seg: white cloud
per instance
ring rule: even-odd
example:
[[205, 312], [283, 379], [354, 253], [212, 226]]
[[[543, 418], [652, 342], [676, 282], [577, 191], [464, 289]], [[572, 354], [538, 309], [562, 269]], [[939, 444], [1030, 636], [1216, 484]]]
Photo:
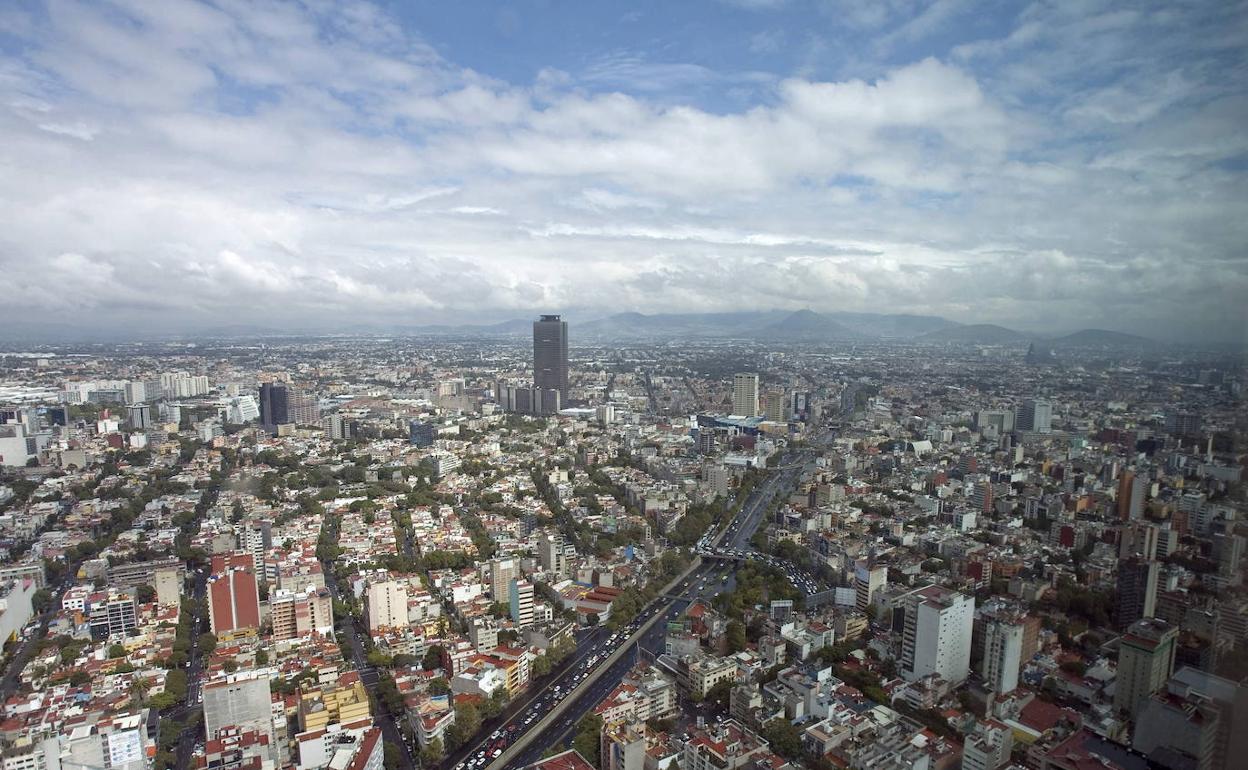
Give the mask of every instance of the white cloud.
[[[26, 47], [0, 59], [0, 135], [9, 165], [0, 179], [0, 264], [21, 314], [78, 312], [93, 322], [180, 309], [194, 321], [372, 319], [416, 321], [421, 313], [502, 315], [545, 307], [653, 311], [774, 307], [945, 312], [964, 320], [1039, 325], [1058, 317], [1103, 325], [1222, 330], [1242, 319], [1246, 222], [1242, 171], [1244, 99], [1205, 70], [1174, 58], [1167, 72], [1129, 55], [1128, 31], [1163, 25], [1149, 11], [1078, 14], [1046, 7], [1027, 11], [1004, 37], [965, 44], [951, 55], [880, 67], [869, 77], [779, 79], [617, 53], [578, 75], [545, 68], [529, 83], [504, 83], [444, 60], [425, 41], [370, 4], [88, 3], [60, 0], [12, 27]], [[690, 89], [745, 86], [752, 106], [712, 112], [678, 98]], [[897, 2], [843, 20], [857, 29], [895, 29], [922, 11]], [[949, 17], [939, 9], [895, 39], [918, 39]], [[1081, 87], [1071, 79], [1091, 66], [1115, 75]]]

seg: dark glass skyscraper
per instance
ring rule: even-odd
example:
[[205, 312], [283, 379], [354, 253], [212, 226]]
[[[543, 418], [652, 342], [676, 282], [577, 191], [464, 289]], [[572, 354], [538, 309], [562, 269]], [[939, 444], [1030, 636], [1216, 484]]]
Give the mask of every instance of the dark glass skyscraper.
[[277, 382], [275, 383], [262, 383], [260, 388], [259, 401], [260, 420], [264, 428], [270, 432], [274, 432], [277, 425], [289, 423], [289, 415], [287, 389], [284, 383]]
[[542, 315], [533, 325], [534, 349], [534, 383], [536, 391], [559, 390], [561, 404], [567, 406], [569, 384], [568, 363], [567, 323], [561, 320], [560, 315]]

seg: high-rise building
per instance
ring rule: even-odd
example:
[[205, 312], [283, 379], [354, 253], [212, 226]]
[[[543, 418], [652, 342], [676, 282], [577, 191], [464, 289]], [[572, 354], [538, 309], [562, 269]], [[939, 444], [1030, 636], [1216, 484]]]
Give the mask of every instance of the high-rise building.
[[315, 393], [309, 392], [302, 389], [290, 389], [288, 393], [288, 401], [287, 406], [289, 422], [300, 425], [319, 425], [320, 417], [319, 400]]
[[994, 428], [999, 435], [1013, 432], [1015, 428], [1015, 412], [1008, 410], [982, 410], [975, 413], [974, 427], [982, 432], [990, 427]]
[[136, 403], [128, 406], [128, 421], [130, 426], [133, 430], [140, 431], [146, 430], [152, 426], [153, 422], [152, 412], [150, 406], [144, 403]]
[[256, 632], [260, 625], [259, 597], [254, 558], [251, 553], [239, 552], [228, 554], [213, 555], [208, 588], [210, 626], [212, 631], [218, 638]]
[[1144, 513], [1145, 498], [1148, 485], [1148, 479], [1132, 470], [1126, 470], [1120, 475], [1116, 498], [1118, 518], [1122, 521], [1138, 520], [1142, 518]]
[[647, 746], [644, 725], [623, 721], [619, 721], [604, 725], [600, 734], [600, 770], [645, 770]]
[[334, 440], [339, 440], [350, 439], [354, 437], [356, 428], [356, 421], [348, 420], [343, 414], [335, 412], [324, 417], [322, 421], [322, 426], [327, 438]]
[[1159, 570], [1159, 564], [1155, 560], [1133, 557], [1119, 562], [1118, 567], [1116, 607], [1116, 620], [1119, 627], [1124, 629], [1141, 619], [1154, 617], [1155, 613]]
[[748, 417], [758, 417], [759, 387], [759, 375], [755, 373], [736, 373], [733, 379], [733, 415]]
[[259, 394], [259, 408], [261, 425], [269, 432], [275, 432], [276, 426], [289, 423], [288, 394], [286, 385], [281, 382], [268, 382], [261, 384]]
[[366, 605], [365, 609], [368, 627], [371, 632], [383, 628], [405, 628], [408, 624], [408, 601], [406, 585], [398, 580], [388, 580], [371, 583], [366, 591]]
[[1135, 556], [1150, 560], [1158, 558], [1158, 547], [1161, 530], [1157, 525], [1149, 524], [1139, 521], [1130, 521], [1123, 525], [1120, 535], [1119, 552], [1119, 559], [1126, 559]]
[[538, 552], [539, 564], [542, 570], [560, 576], [567, 575], [567, 568], [563, 538], [561, 534], [542, 533], [538, 539]]
[[887, 587], [887, 567], [883, 565], [869, 566], [866, 561], [858, 561], [855, 566], [855, 609], [865, 613], [874, 601], [877, 592]]
[[768, 391], [764, 396], [764, 416], [767, 421], [776, 422], [787, 422], [789, 417], [788, 412], [788, 400], [783, 392], [779, 391]]
[[426, 448], [431, 447], [434, 443], [437, 433], [436, 427], [432, 421], [428, 420], [412, 420], [409, 424], [409, 429], [410, 443], [414, 446], [421, 448]]
[[567, 405], [569, 398], [569, 379], [567, 322], [562, 320], [559, 315], [542, 315], [533, 325], [534, 363], [534, 387], [536, 391], [558, 390], [560, 403]]
[[332, 597], [326, 588], [316, 588], [310, 585], [301, 591], [294, 591], [283, 589], [275, 590], [270, 597], [270, 610], [274, 640], [299, 639], [307, 637], [314, 633], [330, 637], [333, 633]]
[[515, 579], [510, 582], [510, 616], [512, 620], [522, 627], [530, 625], [534, 622], [534, 589], [533, 584], [526, 580]]
[[1248, 704], [1248, 686], [1189, 667], [1183, 667], [1166, 682], [1165, 689], [1148, 699], [1138, 715], [1132, 747], [1167, 767], [1176, 766], [1166, 761], [1178, 755], [1191, 764], [1182, 765], [1198, 770], [1225, 770], [1238, 764], [1232, 758], [1248, 756], [1248, 730], [1243, 730]]
[[1120, 640], [1114, 707], [1135, 718], [1151, 695], [1161, 690], [1173, 672], [1179, 629], [1157, 618], [1145, 618], [1132, 623]]
[[974, 732], [965, 741], [963, 749], [962, 770], [996, 770], [1004, 766], [1009, 762], [1013, 745], [1013, 730], [1007, 725], [994, 719], [978, 724]]
[[495, 602], [510, 601], [510, 585], [512, 581], [520, 576], [518, 566], [514, 558], [494, 558], [489, 561], [489, 583], [491, 587], [491, 596]]
[[1018, 430], [1023, 432], [1050, 433], [1052, 420], [1052, 404], [1047, 401], [1031, 399], [1023, 402], [1018, 409], [1015, 422]]
[[933, 673], [954, 685], [965, 681], [969, 672], [974, 614], [974, 599], [941, 586], [931, 585], [913, 591], [906, 596], [901, 669], [903, 676], [912, 681]]
[[980, 666], [980, 673], [987, 687], [996, 693], [1001, 695], [1012, 692], [1017, 686], [1023, 651], [1024, 625], [1020, 620], [1008, 618], [994, 618], [986, 621], [984, 625], [984, 654]]

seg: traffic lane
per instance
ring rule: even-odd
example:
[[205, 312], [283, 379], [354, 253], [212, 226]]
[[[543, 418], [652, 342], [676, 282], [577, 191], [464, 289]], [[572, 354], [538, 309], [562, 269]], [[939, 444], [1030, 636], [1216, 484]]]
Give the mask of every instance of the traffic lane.
[[[567, 744], [575, 737], [577, 725], [582, 717], [589, 713], [616, 688], [624, 677], [636, 663], [636, 655], [625, 654], [610, 667], [585, 693], [578, 697], [560, 720], [532, 743], [506, 768], [521, 768], [538, 761], [548, 748]], [[630, 646], [640, 643], [652, 656], [663, 652], [666, 627], [664, 622], [658, 622], [642, 636], [640, 642], [632, 642]], [[672, 620], [682, 614], [689, 603], [689, 598], [673, 601], [671, 606], [664, 614], [667, 620]]]
[[[580, 663], [599, 650], [599, 644], [610, 636], [609, 628], [601, 627], [586, 629], [589, 633], [581, 638], [571, 658], [560, 663], [561, 669], [548, 675], [549, 681], [536, 688], [531, 688], [508, 705], [498, 717], [483, 722], [476, 735], [481, 736], [479, 740], [469, 743], [447, 756], [440, 764], [452, 767], [497, 740], [490, 737], [495, 731], [510, 727], [513, 723], [520, 724], [520, 719], [533, 703], [548, 692], [552, 687], [562, 685], [575, 676]], [[518, 739], [522, 732], [516, 730], [513, 740]]]

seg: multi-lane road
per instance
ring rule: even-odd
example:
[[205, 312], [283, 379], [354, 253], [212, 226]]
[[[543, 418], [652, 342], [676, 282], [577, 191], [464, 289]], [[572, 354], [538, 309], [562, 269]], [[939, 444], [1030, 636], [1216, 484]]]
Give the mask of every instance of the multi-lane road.
[[[637, 653], [627, 654], [638, 647], [654, 654], [662, 651], [666, 621], [678, 617], [692, 601], [698, 598], [708, 599], [725, 590], [732, 590], [731, 566], [709, 561], [695, 568], [674, 591], [674, 595], [661, 596], [652, 602], [620, 633], [600, 636], [602, 630], [595, 630], [578, 649], [578, 658], [547, 681], [535, 687], [519, 708], [514, 708], [478, 733], [481, 737], [466, 751], [457, 752], [446, 763], [454, 770], [478, 770], [495, 764], [511, 746], [522, 740], [528, 744], [507, 762], [507, 767], [520, 767], [537, 759], [548, 748], [566, 740], [574, 729], [576, 722], [614, 688], [631, 666]], [[790, 490], [800, 476], [802, 464], [787, 465], [794, 459], [787, 456], [779, 469], [753, 490], [727, 529], [703, 539], [699, 550], [709, 553], [732, 544], [747, 544], [776, 494]], [[554, 709], [561, 711], [556, 721], [545, 726], [541, 735], [527, 735]], [[621, 648], [625, 650], [604, 672], [593, 672]], [[638, 637], [635, 633], [656, 615], [663, 616]], [[573, 693], [587, 677], [593, 677], [592, 683]], [[727, 583], [720, 577], [728, 574]]]

